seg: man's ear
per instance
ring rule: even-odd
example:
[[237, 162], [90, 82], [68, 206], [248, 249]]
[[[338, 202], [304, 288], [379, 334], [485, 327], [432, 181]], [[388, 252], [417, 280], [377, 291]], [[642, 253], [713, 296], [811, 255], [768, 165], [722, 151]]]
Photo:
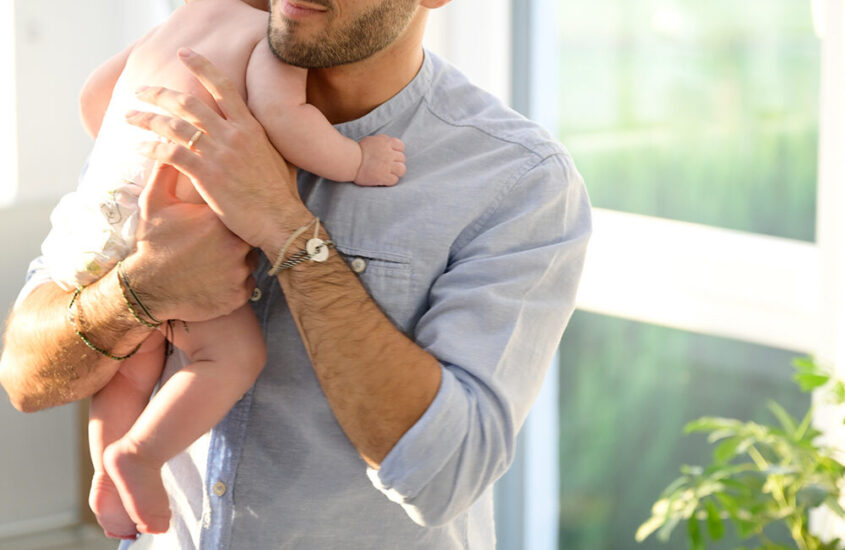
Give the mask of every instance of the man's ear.
[[434, 9], [439, 8], [450, 2], [452, 0], [421, 0], [421, 6], [430, 9]]

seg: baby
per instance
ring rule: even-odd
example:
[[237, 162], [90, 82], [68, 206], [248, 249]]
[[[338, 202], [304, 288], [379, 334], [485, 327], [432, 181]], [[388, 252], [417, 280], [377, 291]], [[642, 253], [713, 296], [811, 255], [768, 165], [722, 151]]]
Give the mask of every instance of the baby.
[[[41, 248], [55, 281], [66, 289], [78, 288], [68, 312], [84, 340], [84, 312], [76, 301], [82, 287], [115, 270], [127, 304], [141, 323], [152, 326], [158, 323], [133, 292], [131, 274], [113, 266], [132, 251], [138, 215], [138, 196], [153, 168], [153, 163], [135, 153], [138, 144], [152, 139], [150, 134], [124, 122], [129, 110], [150, 111], [133, 93], [141, 86], [161, 86], [194, 94], [216, 109], [213, 99], [178, 60], [176, 51], [187, 46], [204, 55], [235, 83], [276, 148], [293, 164], [330, 180], [369, 186], [395, 185], [405, 170], [402, 141], [382, 135], [367, 137], [358, 142], [343, 137], [316, 108], [306, 103], [306, 70], [284, 64], [273, 55], [266, 39], [268, 13], [257, 8], [267, 4], [260, 0], [191, 0], [130, 48], [106, 62], [89, 77], [81, 96], [83, 124], [97, 139], [78, 189], [61, 200], [51, 216], [53, 229]], [[191, 323], [188, 332], [178, 324], [169, 339], [188, 356], [189, 364], [173, 375], [150, 400], [162, 370], [164, 353], [163, 325], [148, 338], [133, 356], [123, 359], [117, 374], [92, 400], [89, 427], [91, 454], [95, 471], [89, 502], [107, 536], [134, 539], [136, 532], [161, 533], [169, 528], [170, 510], [160, 471], [163, 464], [216, 424], [254, 382], [263, 367], [266, 351], [259, 325], [248, 304], [228, 315], [202, 323]], [[180, 176], [176, 194], [183, 201], [203, 202], [186, 177]], [[203, 138], [199, 131], [185, 138], [188, 148]]]

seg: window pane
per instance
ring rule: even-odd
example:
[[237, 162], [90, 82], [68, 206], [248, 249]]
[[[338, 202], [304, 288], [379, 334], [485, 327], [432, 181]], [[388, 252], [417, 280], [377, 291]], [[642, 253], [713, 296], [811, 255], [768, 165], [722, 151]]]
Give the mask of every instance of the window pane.
[[643, 0], [567, 0], [561, 3], [558, 25], [562, 78], [560, 137], [572, 153], [597, 206], [791, 238], [814, 241], [820, 44], [814, 33], [809, 0]]
[[[706, 414], [770, 423], [775, 422], [766, 408], [767, 400], [776, 400], [795, 416], [803, 416], [809, 406], [809, 398], [791, 380], [791, 362], [797, 353], [581, 312], [575, 314], [563, 338], [560, 354], [560, 527], [559, 548], [567, 550], [616, 550], [628, 548], [663, 550], [686, 548], [686, 525], [680, 525], [669, 544], [660, 544], [653, 536], [638, 546], [633, 539], [638, 526], [649, 517], [650, 508], [664, 487], [680, 475], [680, 465], [709, 465], [712, 450], [704, 434], [682, 435], [684, 424]], [[726, 540], [707, 548], [728, 550], [736, 547], [732, 527], [726, 528]]]

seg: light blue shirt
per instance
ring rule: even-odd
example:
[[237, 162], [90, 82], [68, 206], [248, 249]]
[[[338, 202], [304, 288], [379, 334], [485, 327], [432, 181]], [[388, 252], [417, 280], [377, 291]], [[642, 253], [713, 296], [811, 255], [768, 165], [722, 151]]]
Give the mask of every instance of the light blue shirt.
[[[442, 383], [432, 405], [384, 459], [379, 470], [368, 469], [340, 428], [318, 383], [277, 281], [266, 275], [267, 259], [256, 273], [261, 298], [253, 304], [268, 342], [268, 363], [253, 389], [237, 404], [219, 426], [164, 468], [175, 517], [168, 535], [142, 538], [130, 548], [263, 550], [272, 549], [495, 549], [492, 485], [512, 462], [517, 434], [526, 417], [571, 314], [590, 229], [589, 204], [584, 185], [567, 152], [544, 131], [469, 82], [457, 70], [428, 52], [420, 72], [402, 92], [364, 117], [338, 126], [339, 131], [356, 140], [379, 132], [402, 138], [406, 145], [408, 172], [395, 188], [369, 188], [323, 180], [308, 173], [299, 173], [299, 189], [310, 210], [320, 217], [341, 252], [380, 307], [396, 326], [442, 362]], [[37, 262], [24, 292], [46, 279]]]

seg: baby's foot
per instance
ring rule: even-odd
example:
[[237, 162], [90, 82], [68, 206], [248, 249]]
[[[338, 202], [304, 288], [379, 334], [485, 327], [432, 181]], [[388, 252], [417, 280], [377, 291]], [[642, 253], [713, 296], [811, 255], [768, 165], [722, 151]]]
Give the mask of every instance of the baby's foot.
[[404, 144], [400, 139], [380, 134], [375, 136], [368, 136], [358, 142], [362, 152], [362, 161], [354, 181], [357, 185], [366, 186], [391, 186], [396, 184], [406, 171], [404, 149]]
[[103, 454], [103, 461], [107, 472], [117, 488], [126, 511], [135, 523], [139, 531], [145, 533], [163, 533], [168, 530], [171, 515], [168, 498], [161, 479], [161, 465], [138, 452], [138, 446], [124, 438], [108, 446]]
[[89, 498], [89, 506], [94, 513], [98, 522], [108, 537], [123, 539], [134, 539], [138, 535], [135, 524], [124, 509], [117, 489], [112, 481], [105, 472], [95, 472], [92, 482]]

